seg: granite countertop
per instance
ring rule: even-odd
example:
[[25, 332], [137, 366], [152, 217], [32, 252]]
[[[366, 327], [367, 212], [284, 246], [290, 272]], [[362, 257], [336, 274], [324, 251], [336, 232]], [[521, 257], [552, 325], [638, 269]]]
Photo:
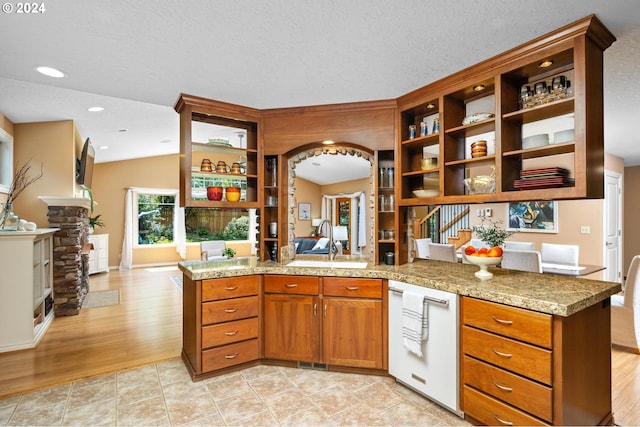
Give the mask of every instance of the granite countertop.
[[[473, 275], [480, 268], [470, 264], [459, 264], [429, 260], [421, 260], [399, 266], [375, 265], [371, 263], [365, 268], [295, 267], [287, 267], [288, 261], [280, 263], [270, 261], [262, 262], [254, 258], [249, 257], [218, 261], [191, 261], [179, 263], [179, 268], [185, 275], [193, 280], [239, 276], [251, 274], [269, 274], [302, 275], [367, 278], [380, 278], [400, 281], [508, 305], [561, 316], [569, 316], [599, 302], [620, 291], [622, 286], [617, 283], [586, 279], [562, 275], [533, 273], [497, 268], [489, 268], [494, 275], [491, 279], [481, 280]], [[345, 257], [344, 261], [355, 261]]]

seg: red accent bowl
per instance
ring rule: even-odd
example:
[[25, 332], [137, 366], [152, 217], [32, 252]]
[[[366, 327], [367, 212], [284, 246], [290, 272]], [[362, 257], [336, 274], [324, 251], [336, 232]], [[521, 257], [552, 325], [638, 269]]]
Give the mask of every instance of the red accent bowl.
[[209, 186], [211, 187], [207, 187], [207, 197], [209, 200], [216, 201], [220, 201], [222, 200], [223, 192], [223, 187], [217, 186]]

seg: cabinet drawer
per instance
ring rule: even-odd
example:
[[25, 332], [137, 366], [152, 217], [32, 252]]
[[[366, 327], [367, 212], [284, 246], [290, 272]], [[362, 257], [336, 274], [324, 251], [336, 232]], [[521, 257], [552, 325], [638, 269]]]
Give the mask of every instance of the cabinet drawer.
[[374, 298], [378, 299], [382, 298], [382, 279], [365, 279], [345, 278], [327, 277], [323, 279], [323, 294], [327, 296]]
[[259, 308], [259, 299], [257, 295], [251, 297], [247, 297], [225, 300], [203, 303], [202, 306], [202, 325], [224, 322], [257, 316]]
[[463, 393], [464, 412], [482, 423], [486, 425], [497, 425], [501, 426], [508, 425], [517, 425], [534, 426], [547, 425], [542, 421], [487, 395], [465, 385]]
[[203, 351], [202, 356], [203, 372], [212, 371], [258, 359], [259, 355], [258, 339], [254, 339], [245, 341]]
[[503, 335], [547, 348], [552, 348], [552, 319], [551, 315], [470, 298], [463, 298], [463, 323]]
[[464, 355], [464, 383], [473, 387], [547, 421], [552, 422], [552, 389], [548, 387], [503, 370], [472, 358]]
[[279, 275], [265, 275], [265, 293], [290, 293], [312, 295], [319, 295], [319, 279], [315, 276], [301, 276]]
[[468, 327], [463, 326], [463, 349], [464, 353], [516, 373], [546, 384], [551, 385], [552, 372], [552, 352], [548, 350]]
[[203, 280], [202, 285], [202, 301], [208, 301], [241, 297], [243, 296], [258, 295], [259, 291], [259, 276], [242, 276], [238, 277], [215, 279]]
[[208, 348], [246, 340], [258, 337], [259, 324], [258, 317], [206, 326], [202, 327], [202, 348]]

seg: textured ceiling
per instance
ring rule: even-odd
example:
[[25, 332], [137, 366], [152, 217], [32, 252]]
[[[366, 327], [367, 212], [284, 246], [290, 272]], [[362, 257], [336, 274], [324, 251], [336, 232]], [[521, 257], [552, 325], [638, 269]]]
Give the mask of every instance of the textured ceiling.
[[[112, 0], [108, 2], [68, 0], [45, 1], [46, 12], [36, 15], [0, 14], [0, 111], [15, 123], [47, 120], [74, 119], [83, 137], [90, 136], [95, 145], [111, 147], [97, 152], [97, 162], [101, 162], [178, 152], [178, 118], [172, 107], [181, 92], [262, 109], [394, 98], [595, 12], [618, 39], [605, 53], [605, 149], [624, 158], [627, 165], [640, 164], [640, 146], [635, 128], [640, 102], [640, 9], [636, 0], [536, 0], [431, 1], [419, 0], [270, 0], [191, 0], [185, 3], [171, 0]], [[50, 79], [34, 72], [36, 65], [55, 66], [68, 74], [64, 79]], [[87, 113], [86, 108], [97, 104], [106, 108], [102, 113]]]

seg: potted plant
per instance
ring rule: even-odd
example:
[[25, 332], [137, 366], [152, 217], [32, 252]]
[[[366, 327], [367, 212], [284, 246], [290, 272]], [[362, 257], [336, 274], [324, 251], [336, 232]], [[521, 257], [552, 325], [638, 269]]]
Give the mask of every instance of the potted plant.
[[222, 250], [222, 255], [227, 257], [228, 258], [232, 258], [235, 256], [236, 252], [236, 250], [232, 248], [226, 248]]
[[491, 247], [501, 247], [504, 245], [504, 241], [511, 236], [514, 232], [506, 230], [502, 224], [502, 221], [498, 220], [487, 220], [483, 218], [480, 225], [472, 227], [472, 230], [478, 237], [481, 240]]

